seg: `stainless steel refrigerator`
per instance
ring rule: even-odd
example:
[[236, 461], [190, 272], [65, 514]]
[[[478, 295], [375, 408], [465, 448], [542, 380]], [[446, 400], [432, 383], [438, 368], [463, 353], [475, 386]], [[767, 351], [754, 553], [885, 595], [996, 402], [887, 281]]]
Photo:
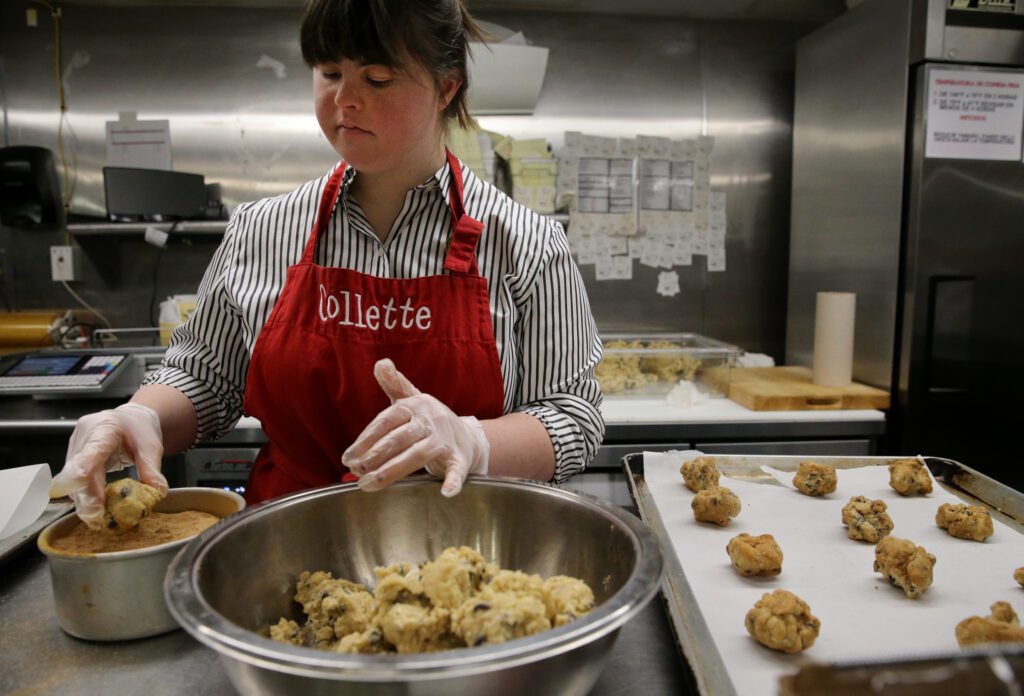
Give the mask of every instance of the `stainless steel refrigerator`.
[[868, 0], [798, 42], [794, 121], [794, 156], [786, 359], [788, 363], [811, 365], [816, 291], [854, 291], [857, 295], [854, 379], [891, 390], [893, 407], [888, 415], [888, 453], [948, 456], [1019, 487], [1024, 483], [1024, 461], [1019, 461], [1024, 423], [1024, 211], [1024, 166], [1019, 155], [1013, 160], [986, 159], [992, 154], [946, 156], [926, 139], [929, 118], [940, 120], [934, 108], [936, 71], [954, 71], [952, 77], [999, 73], [1008, 85], [1024, 79], [1024, 0]]

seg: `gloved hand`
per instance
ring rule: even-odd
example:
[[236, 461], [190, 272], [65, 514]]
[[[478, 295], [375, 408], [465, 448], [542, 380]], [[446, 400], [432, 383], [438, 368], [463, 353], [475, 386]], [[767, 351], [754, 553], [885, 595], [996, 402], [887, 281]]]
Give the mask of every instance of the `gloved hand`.
[[376, 491], [424, 467], [431, 474], [443, 479], [442, 494], [449, 498], [459, 493], [468, 474], [487, 474], [490, 446], [481, 424], [475, 417], [459, 417], [435, 397], [422, 393], [403, 375], [397, 370], [390, 359], [382, 359], [374, 365], [374, 376], [392, 403], [371, 422], [342, 456], [342, 463], [359, 477], [358, 484], [365, 491]]
[[135, 403], [126, 403], [114, 409], [87, 415], [80, 418], [70, 440], [64, 468], [52, 481], [50, 491], [51, 499], [69, 495], [75, 504], [78, 516], [91, 528], [98, 529], [102, 526], [105, 499], [104, 492], [107, 472], [117, 471], [135, 464], [141, 481], [166, 493], [168, 486], [165, 478], [160, 471], [163, 448], [161, 428], [158, 415], [151, 408]]

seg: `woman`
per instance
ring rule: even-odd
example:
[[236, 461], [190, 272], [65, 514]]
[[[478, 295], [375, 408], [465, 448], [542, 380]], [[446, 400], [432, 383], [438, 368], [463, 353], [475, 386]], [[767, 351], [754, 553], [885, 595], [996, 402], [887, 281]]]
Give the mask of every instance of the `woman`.
[[357, 478], [364, 491], [379, 489], [422, 468], [444, 480], [442, 494], [455, 496], [470, 473], [562, 481], [586, 467], [601, 442], [600, 391], [593, 372], [602, 352], [582, 284], [559, 225], [519, 205], [472, 174], [443, 145], [446, 127], [453, 119], [471, 125], [465, 101], [467, 43], [480, 34], [459, 0], [312, 0], [300, 30], [303, 58], [313, 70], [316, 117], [323, 132], [343, 161], [328, 174], [288, 194], [243, 205], [236, 210], [201, 285], [196, 312], [175, 334], [162, 366], [125, 406], [82, 418], [71, 440], [65, 469], [54, 479], [53, 495], [71, 494], [84, 521], [99, 523], [104, 473], [134, 459], [141, 481], [166, 489], [159, 458], [231, 430], [243, 411], [259, 419], [269, 439], [252, 470], [246, 496], [250, 503], [301, 489]]

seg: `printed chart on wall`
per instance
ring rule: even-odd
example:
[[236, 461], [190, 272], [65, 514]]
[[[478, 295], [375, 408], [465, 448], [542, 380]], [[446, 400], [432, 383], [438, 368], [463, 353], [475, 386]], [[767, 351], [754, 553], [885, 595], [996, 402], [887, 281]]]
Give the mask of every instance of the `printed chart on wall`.
[[558, 200], [568, 201], [571, 210], [568, 238], [579, 265], [594, 264], [597, 281], [632, 279], [633, 262], [660, 270], [656, 290], [660, 295], [673, 296], [680, 291], [678, 268], [692, 266], [694, 255], [707, 256], [707, 271], [725, 271], [726, 193], [710, 191], [710, 159], [714, 138], [676, 139], [639, 135], [635, 138], [609, 138], [567, 131], [565, 151], [559, 159], [558, 180]]
[[1021, 139], [1024, 128], [1024, 73], [1003, 71], [958, 70], [932, 69], [929, 75], [925, 156], [931, 158], [1020, 161], [1022, 157]]

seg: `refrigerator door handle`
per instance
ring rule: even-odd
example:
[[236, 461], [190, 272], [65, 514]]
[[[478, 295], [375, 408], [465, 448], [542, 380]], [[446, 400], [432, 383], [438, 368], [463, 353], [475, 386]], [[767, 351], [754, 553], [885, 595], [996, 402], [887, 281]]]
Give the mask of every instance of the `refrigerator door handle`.
[[948, 395], [970, 393], [970, 351], [972, 318], [976, 277], [961, 275], [935, 275], [929, 277], [927, 328], [925, 339], [925, 385], [928, 393]]

